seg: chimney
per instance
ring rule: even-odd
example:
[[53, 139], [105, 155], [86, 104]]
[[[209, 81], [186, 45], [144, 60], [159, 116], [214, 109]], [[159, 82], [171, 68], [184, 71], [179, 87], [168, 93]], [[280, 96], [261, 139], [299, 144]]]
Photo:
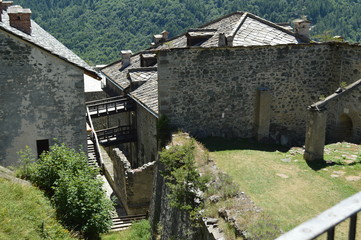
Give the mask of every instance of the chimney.
[[27, 34], [31, 35], [31, 10], [29, 9], [25, 9], [18, 5], [16, 5], [8, 8], [7, 12], [9, 16], [9, 18], [10, 26], [15, 28]]
[[153, 38], [153, 43], [151, 43], [151, 46], [154, 47], [158, 46], [159, 44], [163, 43], [168, 40], [169, 31], [168, 33], [165, 29], [161, 34], [154, 35]]
[[163, 42], [167, 41], [168, 40], [169, 32], [165, 30], [163, 32], [162, 30], [162, 34], [161, 32]]
[[0, 8], [5, 11], [7, 10], [9, 6], [11, 6], [13, 2], [11, 1], [4, 1], [0, 0]]
[[3, 8], [3, 4], [2, 0], [0, 0], [0, 22], [2, 22], [2, 16]]
[[227, 46], [227, 39], [225, 35], [225, 33], [219, 33], [218, 46], [221, 47]]
[[309, 39], [309, 31], [311, 23], [309, 20], [299, 19], [294, 21], [294, 32], [298, 35], [306, 38]]
[[123, 69], [128, 66], [129, 66], [131, 62], [131, 58], [132, 54], [133, 54], [131, 50], [123, 50], [121, 51], [122, 61], [122, 67]]

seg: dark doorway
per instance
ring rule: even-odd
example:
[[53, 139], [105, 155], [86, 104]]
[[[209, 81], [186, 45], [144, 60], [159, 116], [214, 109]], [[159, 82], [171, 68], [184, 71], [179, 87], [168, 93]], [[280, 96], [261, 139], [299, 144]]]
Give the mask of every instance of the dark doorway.
[[49, 140], [47, 139], [43, 139], [45, 140], [37, 140], [37, 148], [38, 158], [39, 158], [41, 154], [45, 151], [49, 151]]
[[341, 141], [345, 141], [349, 142], [352, 141], [352, 136], [353, 124], [351, 118], [346, 114], [342, 114], [339, 119], [338, 134]]

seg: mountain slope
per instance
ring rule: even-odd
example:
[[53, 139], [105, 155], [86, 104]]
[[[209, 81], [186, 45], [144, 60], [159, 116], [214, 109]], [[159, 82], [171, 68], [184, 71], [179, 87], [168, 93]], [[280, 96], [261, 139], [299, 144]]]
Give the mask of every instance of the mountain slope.
[[15, 0], [13, 4], [20, 4], [24, 7], [28, 7], [32, 9], [34, 19], [44, 28], [75, 52], [89, 62], [99, 64], [109, 63], [119, 58], [119, 52], [123, 49], [130, 49], [134, 52], [149, 46], [153, 35], [159, 33], [166, 28], [170, 33], [170, 37], [180, 34], [190, 28], [195, 27], [213, 19], [234, 11], [248, 11], [274, 22], [289, 22], [306, 14], [315, 25], [311, 32], [316, 35], [330, 29], [332, 35], [341, 35], [352, 41], [361, 41], [361, 21], [360, 17], [361, 11], [361, 0], [277, 0], [271, 1], [263, 0], [157, 0], [55, 0]]

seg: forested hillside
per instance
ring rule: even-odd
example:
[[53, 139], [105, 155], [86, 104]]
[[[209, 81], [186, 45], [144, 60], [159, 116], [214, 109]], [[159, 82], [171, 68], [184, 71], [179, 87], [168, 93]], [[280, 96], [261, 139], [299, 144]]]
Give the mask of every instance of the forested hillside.
[[109, 63], [119, 58], [119, 50], [124, 49], [130, 49], [134, 52], [148, 47], [152, 39], [152, 35], [159, 33], [166, 28], [170, 33], [170, 37], [180, 34], [189, 28], [197, 26], [228, 13], [236, 11], [248, 11], [274, 22], [288, 22], [305, 15], [313, 22], [312, 34], [320, 34], [332, 29], [331, 35], [342, 35], [349, 41], [361, 41], [361, 0], [231, 0], [14, 0], [14, 4], [18, 4], [32, 9], [34, 19], [43, 27], [76, 53], [92, 64], [104, 64]]

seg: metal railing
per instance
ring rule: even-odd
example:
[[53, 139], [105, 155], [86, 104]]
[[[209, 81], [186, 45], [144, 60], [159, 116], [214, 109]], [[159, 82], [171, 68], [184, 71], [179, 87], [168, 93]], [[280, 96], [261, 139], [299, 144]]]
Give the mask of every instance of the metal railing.
[[327, 234], [327, 240], [331, 240], [335, 239], [335, 227], [344, 221], [350, 219], [348, 235], [349, 240], [356, 240], [357, 215], [361, 210], [361, 192], [360, 192], [342, 201], [336, 205], [329, 209], [325, 211], [316, 217], [300, 225], [288, 232], [277, 238], [276, 240], [311, 240], [316, 238], [320, 236], [325, 233]]
[[87, 119], [91, 129], [91, 138], [94, 144], [95, 148], [94, 150], [95, 150], [96, 159], [100, 168], [103, 170], [104, 166], [104, 162], [102, 158], [99, 142], [97, 135], [94, 129], [94, 128], [89, 111], [88, 107], [86, 107], [87, 113]]

